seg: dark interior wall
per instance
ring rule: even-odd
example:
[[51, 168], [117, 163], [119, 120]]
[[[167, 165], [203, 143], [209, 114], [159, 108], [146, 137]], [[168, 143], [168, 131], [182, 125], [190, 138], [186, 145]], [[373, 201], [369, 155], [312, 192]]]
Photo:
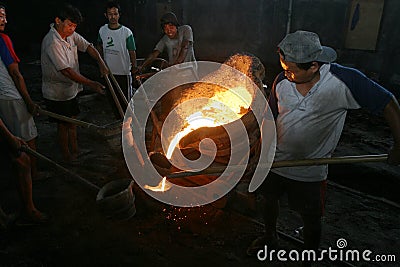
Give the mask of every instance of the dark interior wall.
[[196, 55], [198, 59], [224, 61], [230, 54], [240, 51], [244, 51], [252, 53], [259, 57], [267, 67], [267, 75], [269, 79], [273, 78], [280, 69], [276, 48], [279, 42], [285, 35], [287, 31], [292, 32], [299, 29], [317, 32], [320, 36], [323, 43], [340, 49], [344, 40], [343, 36], [347, 18], [348, 0], [293, 0], [290, 13], [290, 0], [264, 1], [260, 0], [212, 1], [197, 0], [187, 1], [181, 0], [184, 14], [185, 22], [191, 25], [194, 31]]
[[34, 0], [29, 2], [21, 1], [2, 1], [6, 6], [7, 18], [6, 33], [10, 35], [17, 53], [23, 61], [26, 56], [38, 57], [40, 54], [40, 44], [41, 40], [47, 31], [51, 20], [51, 11], [56, 5], [50, 1], [40, 1]]
[[[58, 1], [42, 0], [43, 1], [33, 0], [28, 2], [11, 0], [12, 1], [1, 1], [7, 6], [7, 20], [6, 31], [12, 39], [15, 47], [22, 60], [24, 60], [27, 56], [28, 60], [35, 59], [39, 59], [40, 55], [40, 45], [43, 38], [49, 29], [49, 25], [54, 22], [55, 13], [57, 8], [62, 1]], [[95, 29], [95, 24], [97, 26], [99, 21], [103, 19], [102, 14], [99, 8], [101, 5], [92, 3], [98, 3], [98, 1], [88, 1], [90, 0], [80, 1], [73, 0], [68, 2], [79, 8], [84, 18], [84, 20], [82, 24], [78, 26], [77, 31], [86, 37], [91, 41], [94, 41], [93, 37], [98, 29]]]
[[[385, 0], [385, 4], [377, 44], [375, 51], [344, 49], [346, 31], [351, 0], [189, 0], [119, 0], [123, 12], [120, 22], [132, 29], [136, 40], [138, 57], [145, 57], [151, 52], [161, 35], [159, 20], [162, 13], [171, 10], [175, 12], [182, 23], [191, 25], [194, 32], [196, 58], [200, 60], [224, 61], [232, 53], [243, 51], [253, 53], [262, 60], [267, 69], [267, 75], [272, 77], [280, 70], [276, 53], [276, 46], [288, 30], [292, 32], [298, 29], [302, 29], [317, 32], [320, 36], [322, 43], [334, 47], [338, 52], [338, 62], [353, 66], [385, 82], [389, 82], [398, 77], [400, 83], [400, 44], [399, 20], [400, 4], [399, 0]], [[22, 60], [34, 58], [38, 59], [40, 55], [40, 43], [54, 17], [54, 10], [63, 1], [51, 0], [34, 0], [29, 2], [10, 0], [2, 1], [7, 5], [8, 23], [6, 30], [10, 35]], [[76, 30], [92, 42], [96, 42], [98, 28], [106, 22], [103, 14], [105, 1], [87, 0], [71, 0], [68, 1], [80, 9], [85, 20]], [[291, 1], [293, 5], [290, 13], [289, 8]], [[288, 26], [289, 14], [291, 22]]]
[[216, 1], [212, 5], [207, 1], [192, 1], [184, 7], [186, 13], [187, 21], [193, 28], [195, 36], [195, 45], [197, 57], [201, 59], [223, 61], [231, 54], [240, 51], [246, 51], [257, 55], [261, 58], [264, 58], [267, 51], [271, 50], [273, 43], [284, 34], [277, 36], [281, 29], [272, 29], [272, 25], [276, 24], [280, 28], [281, 24], [284, 20], [280, 13], [276, 13], [277, 10], [276, 1], [238, 0], [234, 2], [230, 1]]
[[393, 92], [397, 93], [397, 97], [400, 98], [400, 26], [400, 2], [397, 0], [385, 0], [384, 14], [381, 23], [381, 28], [379, 37], [379, 41], [377, 45], [377, 50], [374, 55], [379, 61], [380, 64], [373, 68], [375, 66], [368, 66], [372, 71], [376, 72], [379, 76], [378, 78], [386, 83]]

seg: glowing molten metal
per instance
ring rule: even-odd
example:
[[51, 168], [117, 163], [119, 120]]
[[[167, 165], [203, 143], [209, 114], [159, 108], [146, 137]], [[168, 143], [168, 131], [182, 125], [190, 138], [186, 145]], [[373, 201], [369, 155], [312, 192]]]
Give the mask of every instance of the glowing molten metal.
[[[175, 148], [179, 148], [179, 143], [181, 139], [194, 130], [204, 127], [215, 127], [230, 123], [241, 118], [245, 114], [247, 113], [252, 102], [254, 95], [253, 89], [251, 85], [247, 86], [248, 80], [238, 77], [236, 69], [246, 74], [250, 72], [252, 60], [249, 56], [239, 55], [241, 56], [233, 56], [227, 63], [233, 64], [235, 69], [229, 66], [222, 67], [215, 72], [205, 77], [199, 82], [194, 84], [191, 88], [185, 89], [180, 101], [182, 103], [191, 99], [195, 99], [200, 97], [209, 99], [205, 101], [199, 101], [200, 103], [194, 106], [186, 106], [182, 108], [177, 107], [177, 111], [181, 118], [184, 118], [183, 129], [174, 136], [169, 144], [166, 156], [169, 160], [172, 156]], [[229, 85], [229, 88], [220, 86], [219, 84]]]
[[171, 188], [171, 184], [166, 182], [166, 177], [164, 177], [160, 183], [156, 186], [154, 186], [144, 185], [144, 188], [147, 189], [151, 190], [155, 192], [164, 192], [170, 189]]

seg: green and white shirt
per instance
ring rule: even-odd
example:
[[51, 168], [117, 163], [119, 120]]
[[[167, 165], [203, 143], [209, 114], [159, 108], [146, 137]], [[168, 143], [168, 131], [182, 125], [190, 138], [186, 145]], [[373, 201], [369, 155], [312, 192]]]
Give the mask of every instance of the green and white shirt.
[[98, 42], [103, 48], [103, 53], [104, 59], [113, 74], [118, 75], [130, 75], [131, 65], [129, 51], [135, 51], [136, 49], [134, 38], [131, 30], [123, 25], [116, 29], [109, 29], [108, 24], [104, 24], [99, 30], [98, 38]]

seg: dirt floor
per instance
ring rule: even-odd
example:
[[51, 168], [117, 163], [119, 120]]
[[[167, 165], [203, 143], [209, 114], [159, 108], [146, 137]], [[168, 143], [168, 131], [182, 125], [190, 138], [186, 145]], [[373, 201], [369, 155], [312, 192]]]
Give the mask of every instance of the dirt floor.
[[[34, 200], [39, 209], [49, 214], [52, 218], [47, 225], [24, 227], [13, 226], [5, 232], [0, 232], [0, 266], [301, 266], [297, 261], [262, 261], [246, 255], [246, 248], [262, 231], [260, 204], [254, 209], [248, 195], [241, 195], [238, 188], [220, 202], [196, 208], [178, 208], [164, 205], [149, 197], [138, 187], [134, 187], [136, 214], [128, 220], [108, 219], [95, 202], [97, 192], [74, 178], [55, 169], [48, 163], [39, 161], [40, 170], [50, 172], [50, 179], [34, 183]], [[397, 262], [357, 261], [322, 260], [315, 266], [400, 266], [400, 198], [398, 192], [400, 185], [400, 167], [390, 167], [383, 163], [331, 165], [321, 248], [338, 249], [336, 241], [344, 238], [348, 244], [343, 250], [372, 251], [371, 259], [377, 255], [386, 256], [394, 255]], [[65, 167], [96, 185], [100, 187], [115, 179], [131, 179], [121, 152], [93, 130], [79, 128], [79, 141], [82, 148], [92, 150], [81, 156], [79, 164]], [[386, 153], [391, 143], [390, 132], [380, 117], [368, 117], [365, 113], [357, 111], [350, 114], [339, 146], [336, 152], [336, 156]], [[81, 112], [79, 119], [101, 125], [115, 121], [109, 104], [103, 96], [86, 93], [80, 98]], [[280, 243], [286, 251], [299, 248], [295, 231], [301, 224], [300, 217], [288, 209], [286, 201], [282, 199], [279, 223]], [[59, 163], [61, 159], [56, 143], [56, 126], [42, 115], [35, 119], [40, 134], [38, 141], [38, 151]], [[20, 65], [35, 102], [42, 103], [40, 91], [40, 65], [36, 62]], [[12, 182], [6, 179], [0, 186], [0, 202], [7, 213], [17, 212], [20, 206], [18, 197]], [[82, 72], [93, 73], [93, 65], [82, 66]], [[257, 196], [254, 202], [259, 203]]]

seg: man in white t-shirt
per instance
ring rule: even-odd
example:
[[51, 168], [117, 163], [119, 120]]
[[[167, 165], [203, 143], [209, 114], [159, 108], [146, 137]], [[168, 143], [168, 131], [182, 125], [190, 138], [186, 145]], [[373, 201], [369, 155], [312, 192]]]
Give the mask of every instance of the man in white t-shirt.
[[[115, 1], [112, 0], [107, 2], [104, 15], [108, 20], [108, 24], [103, 25], [99, 30], [97, 43], [97, 48], [103, 57], [111, 72], [115, 77], [125, 96], [129, 101], [132, 96], [132, 79], [131, 72], [133, 76], [137, 72], [136, 57], [136, 46], [132, 31], [127, 27], [119, 23], [121, 12], [120, 5]], [[120, 101], [121, 105], [124, 102]]]

